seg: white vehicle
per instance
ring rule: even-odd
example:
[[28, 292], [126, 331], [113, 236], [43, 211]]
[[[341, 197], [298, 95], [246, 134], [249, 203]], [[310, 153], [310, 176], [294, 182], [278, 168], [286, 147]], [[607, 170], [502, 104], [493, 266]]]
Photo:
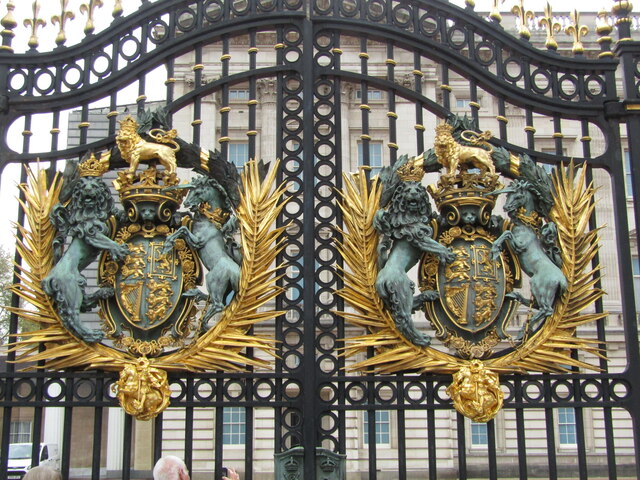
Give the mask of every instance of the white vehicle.
[[[32, 443], [15, 443], [9, 445], [9, 450], [7, 470], [7, 478], [22, 478], [28, 470], [32, 468]], [[59, 457], [58, 446], [53, 444], [40, 444], [39, 465], [44, 465], [59, 469]]]

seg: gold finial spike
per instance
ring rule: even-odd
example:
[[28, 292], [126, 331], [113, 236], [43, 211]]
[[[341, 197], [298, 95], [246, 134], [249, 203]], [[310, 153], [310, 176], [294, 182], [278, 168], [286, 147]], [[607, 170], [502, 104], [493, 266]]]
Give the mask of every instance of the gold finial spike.
[[13, 10], [15, 9], [15, 5], [12, 1], [8, 1], [6, 6], [7, 12], [5, 16], [0, 20], [0, 25], [2, 25], [3, 29], [0, 34], [2, 38], [2, 43], [0, 46], [0, 51], [6, 51], [13, 52], [13, 48], [11, 46], [12, 40], [15, 35], [13, 29], [18, 25], [13, 15]]
[[52, 16], [51, 20], [52, 24], [59, 24], [59, 31], [56, 37], [55, 41], [58, 46], [63, 46], [67, 39], [66, 36], [65, 25], [67, 21], [75, 18], [74, 12], [67, 10], [68, 2], [70, 0], [60, 0], [60, 6], [61, 11], [60, 15], [56, 15]]
[[633, 6], [632, 3], [627, 0], [618, 0], [614, 2], [612, 7], [612, 11], [615, 15], [623, 17], [627, 17], [632, 10]]
[[9, 31], [14, 29], [18, 25], [13, 15], [13, 11], [15, 7], [14, 3], [10, 1], [7, 4], [6, 9], [7, 7], [7, 12], [0, 22], [0, 23], [4, 29]]
[[505, 2], [503, 1], [505, 0], [493, 0], [493, 6], [489, 16], [491, 19], [499, 23], [502, 21], [502, 17], [499, 10], [499, 5]]
[[589, 30], [586, 25], [580, 25], [580, 14], [575, 8], [570, 14], [570, 18], [572, 23], [565, 28], [566, 33], [573, 36], [574, 41], [572, 49], [572, 52], [577, 55], [580, 55], [584, 53], [584, 47], [582, 43], [582, 38], [587, 34]]
[[598, 13], [596, 23], [596, 33], [600, 36], [607, 36], [611, 33], [613, 29], [612, 25], [609, 24], [608, 19], [608, 13], [603, 7]]
[[465, 5], [470, 8], [474, 8], [475, 6], [475, 0], [465, 0]]
[[87, 21], [84, 30], [85, 34], [88, 35], [92, 34], [95, 29], [94, 22], [93, 23], [95, 9], [103, 6], [103, 0], [90, 0], [88, 4], [80, 4], [80, 12], [87, 15]]
[[115, 0], [115, 3], [114, 8], [112, 14], [113, 17], [116, 18], [120, 17], [123, 13], [123, 11], [122, 0]]
[[32, 6], [33, 14], [33, 18], [28, 18], [24, 20], [24, 27], [31, 27], [31, 35], [29, 39], [28, 44], [31, 49], [36, 49], [39, 45], [39, 41], [37, 32], [38, 28], [46, 26], [47, 22], [43, 19], [39, 17], [40, 4], [38, 0], [34, 1]]
[[524, 39], [529, 40], [531, 36], [530, 31], [528, 27], [528, 22], [534, 19], [534, 13], [530, 10], [526, 10], [524, 6], [524, 0], [519, 0], [519, 4], [513, 6], [512, 11], [513, 14], [517, 15], [520, 23], [518, 32], [520, 37]]
[[616, 18], [615, 24], [617, 25], [619, 41], [627, 41], [631, 40], [631, 25], [632, 21], [629, 15], [631, 13], [633, 6], [628, 0], [616, 0], [612, 7], [612, 12]]
[[611, 51], [611, 44], [613, 40], [610, 33], [613, 31], [613, 27], [609, 22], [608, 13], [604, 8], [599, 11], [596, 21], [596, 32], [599, 37], [597, 41], [602, 49], [598, 56], [599, 58], [610, 57], [614, 55]]
[[544, 10], [544, 17], [540, 18], [538, 22], [539, 26], [545, 27], [547, 35], [545, 45], [547, 49], [553, 50], [557, 50], [558, 45], [555, 39], [555, 34], [561, 31], [561, 27], [560, 23], [554, 20], [552, 13], [552, 8], [548, 1]]

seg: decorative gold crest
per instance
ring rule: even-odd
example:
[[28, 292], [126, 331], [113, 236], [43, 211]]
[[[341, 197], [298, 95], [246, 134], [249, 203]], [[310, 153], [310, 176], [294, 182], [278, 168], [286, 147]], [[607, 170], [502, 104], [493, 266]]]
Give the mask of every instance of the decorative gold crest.
[[127, 364], [120, 373], [120, 378], [112, 387], [113, 391], [117, 393], [117, 397], [124, 411], [140, 420], [148, 420], [154, 418], [169, 405], [171, 392], [168, 383], [166, 371], [150, 366], [150, 361], [145, 357], [137, 359], [135, 363]]
[[[420, 294], [407, 299], [409, 311], [423, 309], [441, 341], [441, 347], [431, 346], [429, 337], [417, 330], [402, 309], [405, 265], [391, 277], [384, 273], [393, 259], [390, 245], [403, 245], [389, 241], [378, 233], [388, 215], [380, 206], [388, 203], [391, 212], [394, 200], [384, 199], [384, 178], [367, 179], [363, 171], [345, 176], [341, 207], [344, 217], [344, 230], [338, 247], [346, 266], [340, 271], [345, 285], [338, 293], [354, 310], [341, 312], [347, 322], [367, 330], [365, 335], [346, 339], [345, 354], [351, 358], [375, 348], [375, 355], [351, 365], [351, 369], [388, 374], [406, 371], [454, 374], [454, 381], [448, 390], [459, 412], [477, 421], [489, 421], [503, 406], [497, 373], [568, 372], [571, 367], [599, 369], [572, 356], [573, 351], [580, 350], [602, 357], [598, 341], [575, 336], [577, 326], [604, 318], [606, 313], [581, 313], [604, 295], [600, 289], [594, 288], [592, 262], [598, 250], [598, 230], [590, 230], [588, 221], [594, 209], [594, 188], [586, 183], [586, 169], [577, 169], [572, 163], [555, 171], [552, 177], [553, 205], [545, 218], [557, 227], [557, 247], [547, 254], [548, 272], [561, 271], [557, 288], [557, 298], [548, 311], [545, 302], [546, 291], [534, 291], [535, 305], [517, 293], [520, 264], [529, 260], [499, 249], [514, 235], [540, 235], [541, 219], [517, 209], [498, 227], [489, 213], [498, 194], [526, 187], [519, 179], [502, 192], [491, 167], [474, 161], [456, 171], [448, 169], [430, 190], [440, 209], [441, 219], [432, 221], [427, 230], [442, 247], [423, 243]], [[529, 318], [517, 339], [506, 331], [519, 301], [530, 303]], [[502, 171], [517, 171], [522, 161], [503, 151]], [[416, 160], [433, 165], [451, 165], [451, 161], [442, 162], [436, 138], [435, 155], [428, 159], [426, 154]], [[450, 144], [450, 130], [441, 128], [442, 144]], [[392, 302], [386, 295], [387, 291], [396, 292]], [[388, 278], [392, 278], [396, 286], [387, 287]], [[479, 166], [479, 173], [467, 170]], [[449, 248], [450, 256], [440, 248]], [[512, 196], [506, 202], [515, 203]]]
[[[151, 419], [168, 406], [170, 398], [167, 371], [243, 370], [246, 366], [269, 368], [269, 361], [245, 355], [245, 349], [258, 349], [271, 353], [274, 349], [274, 340], [247, 333], [251, 326], [282, 313], [263, 309], [281, 290], [276, 286], [273, 265], [282, 246], [277, 240], [285, 227], [272, 228], [283, 206], [283, 186], [275, 187], [277, 162], [263, 179], [260, 165], [253, 161], [247, 163], [240, 179], [241, 185], [232, 226], [239, 225], [243, 256], [238, 263], [217, 266], [215, 270], [216, 280], [223, 278], [222, 267], [237, 275], [231, 279], [235, 295], [228, 305], [221, 304], [214, 283], [206, 282], [207, 294], [198, 290], [200, 262], [218, 261], [221, 257], [203, 249], [205, 245], [193, 240], [192, 223], [203, 222], [201, 229], [215, 234], [230, 221], [229, 215], [214, 211], [215, 222], [194, 209], [182, 218], [182, 224], [175, 225], [175, 211], [188, 189], [192, 194], [197, 184], [179, 185], [174, 173], [167, 175], [156, 172], [157, 159], [152, 159], [149, 169], [139, 172], [131, 169], [116, 182], [128, 210], [119, 218], [107, 217], [94, 227], [104, 233], [99, 243], [105, 250], [100, 259], [100, 288], [91, 295], [85, 293], [79, 266], [75, 271], [74, 263], [86, 261], [69, 246], [61, 257], [55, 240], [61, 234], [51, 219], [53, 211], [61, 211], [61, 194], [70, 188], [59, 175], [49, 184], [45, 172], [29, 173], [29, 184], [19, 185], [26, 199], [23, 203], [28, 225], [20, 226], [17, 248], [25, 263], [19, 267], [21, 281], [11, 289], [29, 305], [12, 309], [17, 315], [41, 325], [39, 330], [18, 335], [9, 348], [18, 353], [17, 362], [43, 362], [46, 369], [86, 368], [120, 371], [120, 379], [114, 387], [121, 405], [127, 412], [142, 420]], [[88, 329], [72, 308], [77, 297], [89, 308], [99, 303], [103, 331]], [[90, 176], [78, 182], [94, 191], [99, 177], [92, 177], [109, 159], [103, 153], [100, 161], [91, 160]], [[79, 279], [80, 290], [69, 288], [75, 281], [59, 282], [68, 270]], [[77, 243], [80, 252], [89, 252], [83, 244]], [[216, 318], [214, 326], [206, 324], [214, 314]], [[197, 314], [196, 305], [201, 302], [205, 304]], [[111, 343], [102, 342], [104, 335]]]
[[480, 360], [473, 360], [453, 374], [453, 383], [445, 390], [452, 399], [455, 407], [458, 412], [476, 422], [486, 422], [494, 418], [503, 405], [504, 395], [500, 387], [498, 374], [487, 369]]

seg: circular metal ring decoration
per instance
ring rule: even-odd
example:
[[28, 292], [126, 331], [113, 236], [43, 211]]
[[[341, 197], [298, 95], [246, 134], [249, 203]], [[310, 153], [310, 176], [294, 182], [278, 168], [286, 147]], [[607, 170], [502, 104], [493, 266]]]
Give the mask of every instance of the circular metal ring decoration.
[[[43, 362], [46, 369], [84, 368], [120, 371], [120, 379], [112, 386], [125, 412], [144, 420], [152, 418], [169, 406], [170, 394], [167, 371], [243, 370], [247, 366], [267, 369], [271, 362], [244, 354], [249, 347], [272, 353], [274, 340], [247, 333], [252, 325], [275, 317], [281, 312], [260, 309], [278, 294], [273, 266], [280, 248], [277, 239], [284, 227], [272, 228], [283, 207], [283, 185], [275, 187], [277, 164], [270, 168], [253, 160], [246, 164], [242, 175], [217, 153], [203, 150], [178, 138], [176, 130], [167, 130], [166, 112], [147, 112], [138, 122], [130, 116], [121, 121], [114, 148], [97, 156], [90, 151], [81, 162], [69, 161], [64, 173], [48, 184], [45, 171], [29, 172], [29, 183], [21, 186], [28, 226], [20, 226], [18, 250], [25, 263], [19, 267], [22, 281], [12, 290], [31, 305], [11, 311], [40, 325], [40, 330], [21, 334], [11, 347], [19, 351], [18, 362]], [[117, 205], [102, 175], [117, 165], [129, 165], [119, 170], [113, 183], [122, 207]], [[97, 288], [90, 293], [83, 270], [94, 261], [98, 260]], [[177, 167], [191, 168], [199, 174], [186, 183], [179, 181]], [[96, 309], [93, 319], [84, 313]]]
[[[607, 313], [580, 313], [604, 295], [594, 284], [593, 260], [598, 251], [598, 230], [589, 230], [589, 220], [594, 208], [594, 188], [586, 183], [586, 169], [579, 170], [571, 163], [550, 175], [527, 156], [516, 157], [503, 148], [490, 145], [491, 132], [479, 132], [471, 120], [453, 117], [437, 126], [433, 148], [414, 158], [401, 157], [394, 166], [386, 167], [370, 182], [363, 171], [346, 176], [340, 205], [344, 214], [344, 232], [339, 248], [346, 265], [341, 274], [345, 285], [338, 293], [354, 308], [341, 313], [347, 321], [368, 331], [364, 335], [346, 340], [346, 356], [353, 357], [374, 347], [375, 356], [351, 365], [352, 369], [387, 374], [406, 371], [453, 374], [453, 381], [446, 390], [460, 413], [482, 423], [493, 418], [502, 407], [504, 396], [497, 374], [533, 372], [567, 372], [572, 367], [598, 369], [571, 356], [571, 351], [582, 350], [601, 357], [598, 341], [576, 337], [576, 327], [605, 317]], [[440, 344], [431, 346], [431, 337], [415, 326], [412, 313], [422, 310]], [[421, 183], [424, 173], [442, 171], [436, 184], [425, 188]], [[518, 328], [513, 321], [520, 304], [529, 311], [523, 327]], [[498, 195], [505, 195], [504, 216], [496, 215], [493, 211]], [[531, 294], [526, 298], [519, 292], [523, 273], [528, 276]], [[418, 293], [409, 270], [417, 268]], [[434, 201], [438, 211], [432, 211], [430, 200]], [[505, 179], [512, 179], [506, 186], [501, 183]]]

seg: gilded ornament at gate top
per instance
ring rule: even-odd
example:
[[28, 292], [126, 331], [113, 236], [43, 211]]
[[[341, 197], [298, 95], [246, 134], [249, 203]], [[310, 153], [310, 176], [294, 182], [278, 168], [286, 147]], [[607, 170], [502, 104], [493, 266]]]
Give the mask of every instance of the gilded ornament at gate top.
[[34, 1], [32, 7], [33, 13], [33, 17], [25, 19], [23, 23], [25, 27], [31, 27], [31, 34], [28, 42], [28, 46], [33, 49], [35, 49], [39, 46], [38, 31], [38, 27], [43, 27], [47, 24], [45, 20], [39, 17], [40, 4], [38, 1]]
[[545, 28], [547, 37], [546, 38], [545, 45], [548, 49], [553, 50], [557, 50], [558, 46], [557, 42], [555, 38], [555, 34], [560, 32], [561, 26], [559, 22], [555, 21], [553, 14], [551, 5], [547, 2], [545, 6], [544, 12], [544, 16], [538, 20], [538, 25]]
[[524, 39], [529, 40], [531, 36], [531, 33], [528, 27], [528, 22], [536, 17], [531, 10], [527, 10], [524, 5], [524, 0], [517, 0], [520, 2], [512, 7], [512, 13], [518, 16], [518, 33], [520, 37]]
[[580, 14], [575, 8], [570, 14], [571, 24], [565, 28], [565, 33], [573, 36], [573, 41], [572, 52], [575, 54], [580, 54], [584, 53], [584, 47], [582, 42], [582, 38], [589, 32], [589, 28], [585, 25], [580, 25]]
[[59, 24], [59, 30], [57, 35], [55, 41], [58, 46], [61, 46], [65, 44], [67, 39], [66, 34], [66, 30], [65, 28], [67, 21], [75, 19], [75, 14], [71, 11], [67, 9], [68, 7], [69, 0], [60, 0], [60, 14], [52, 16], [51, 20], [52, 24]]

